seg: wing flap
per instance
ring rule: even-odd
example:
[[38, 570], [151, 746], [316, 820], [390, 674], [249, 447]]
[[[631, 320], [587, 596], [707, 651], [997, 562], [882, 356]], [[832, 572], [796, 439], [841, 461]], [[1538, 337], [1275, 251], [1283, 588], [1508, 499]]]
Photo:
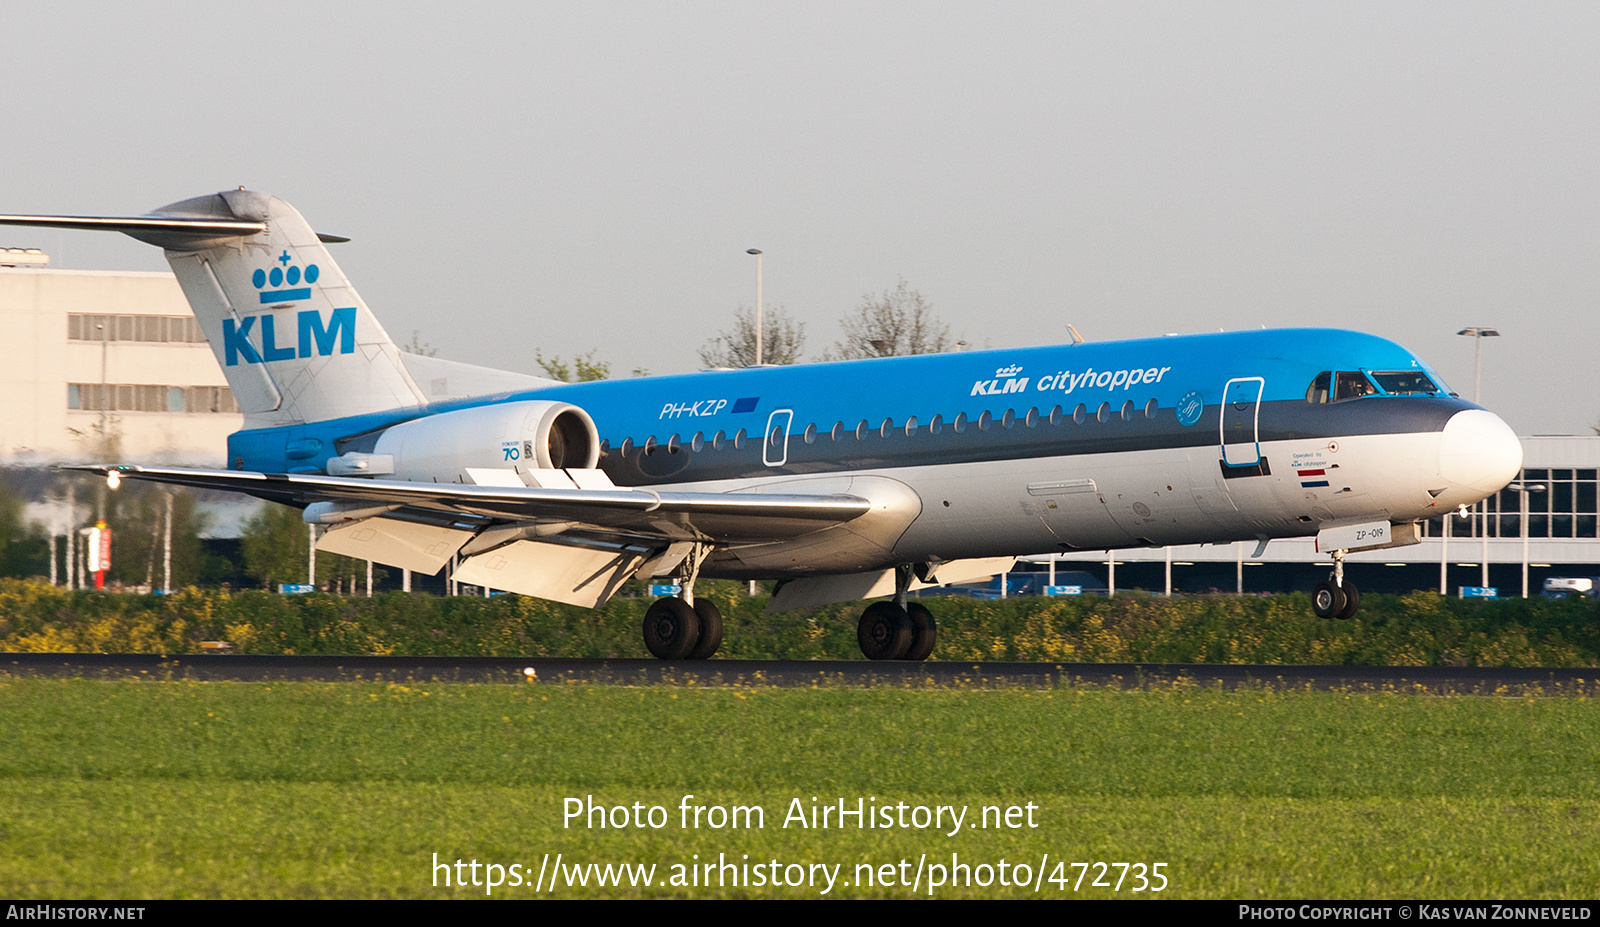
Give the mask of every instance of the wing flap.
[[380, 517], [375, 517], [328, 529], [317, 541], [317, 549], [358, 559], [369, 560], [427, 575], [436, 574], [465, 543], [473, 537], [473, 532], [432, 525], [415, 523]]
[[467, 559], [454, 571], [454, 580], [590, 608], [601, 606], [628, 579], [645, 559], [645, 552], [627, 548], [600, 549], [522, 540]]

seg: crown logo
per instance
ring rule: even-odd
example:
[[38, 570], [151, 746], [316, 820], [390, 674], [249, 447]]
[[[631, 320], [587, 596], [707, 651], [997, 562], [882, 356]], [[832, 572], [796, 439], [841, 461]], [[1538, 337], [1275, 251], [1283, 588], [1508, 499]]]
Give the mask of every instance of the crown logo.
[[301, 287], [300, 283], [314, 284], [320, 276], [320, 270], [316, 264], [307, 265], [304, 270], [291, 264], [292, 258], [286, 250], [275, 260], [282, 266], [273, 266], [270, 270], [257, 268], [252, 275], [252, 284], [261, 292], [259, 296], [261, 304], [275, 304], [307, 299], [311, 296], [309, 286]]
[[998, 369], [994, 372], [996, 377], [1011, 377], [1021, 372], [1023, 368], [1019, 365], [1014, 365]]

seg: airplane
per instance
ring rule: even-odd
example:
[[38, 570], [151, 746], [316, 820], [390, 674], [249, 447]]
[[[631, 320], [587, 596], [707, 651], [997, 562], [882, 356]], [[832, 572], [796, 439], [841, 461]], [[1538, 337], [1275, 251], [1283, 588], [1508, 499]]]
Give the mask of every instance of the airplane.
[[698, 578], [777, 579], [770, 612], [872, 598], [857, 623], [860, 648], [869, 659], [926, 660], [936, 648], [937, 621], [910, 591], [994, 575], [1027, 553], [1246, 541], [1315, 536], [1335, 568], [1311, 593], [1316, 616], [1351, 618], [1361, 597], [1343, 571], [1345, 553], [1417, 543], [1417, 522], [1484, 500], [1520, 472], [1522, 446], [1498, 416], [1458, 397], [1419, 357], [1380, 336], [1330, 329], [1256, 330], [733, 370], [570, 384], [400, 351], [325, 248], [346, 238], [318, 233], [283, 199], [241, 188], [173, 203], [138, 217], [0, 216], [0, 224], [117, 231], [162, 248], [246, 418], [228, 441], [228, 470], [101, 464], [77, 468], [106, 476], [239, 492], [301, 508], [306, 521], [326, 527], [317, 548], [430, 575], [453, 563], [457, 581], [599, 608], [629, 578], [676, 581], [682, 592], [653, 601], [642, 624], [646, 647], [659, 659], [708, 659], [720, 646], [724, 625], [716, 605], [694, 593]]

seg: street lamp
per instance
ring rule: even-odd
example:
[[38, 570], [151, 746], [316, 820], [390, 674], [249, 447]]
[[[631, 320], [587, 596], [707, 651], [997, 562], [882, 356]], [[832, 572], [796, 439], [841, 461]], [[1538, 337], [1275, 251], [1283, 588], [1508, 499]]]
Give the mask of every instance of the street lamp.
[[1472, 326], [1458, 331], [1457, 335], [1474, 337], [1475, 343], [1474, 390], [1474, 404], [1480, 403], [1481, 380], [1481, 349], [1482, 339], [1486, 337], [1497, 337], [1501, 334], [1496, 330], [1484, 327]]
[[1529, 598], [1529, 515], [1528, 494], [1532, 492], [1544, 492], [1547, 488], [1545, 484], [1530, 484], [1519, 481], [1509, 484], [1507, 488], [1519, 493], [1521, 517], [1522, 561], [1521, 565], [1522, 595], [1524, 599]]
[[763, 312], [762, 289], [762, 250], [751, 248], [745, 253], [756, 256], [757, 269], [756, 276], [756, 304], [755, 311], [756, 333], [755, 365], [760, 366], [763, 362]]
[[[1474, 377], [1474, 404], [1481, 404], [1481, 351], [1482, 339], [1486, 337], [1497, 337], [1501, 334], [1495, 329], [1478, 326], [1470, 326], [1458, 331], [1457, 335], [1473, 337], [1475, 346]], [[1483, 554], [1481, 568], [1481, 584], [1486, 587], [1489, 581], [1488, 554], [1488, 533], [1487, 529], [1488, 509], [1487, 498], [1480, 503], [1482, 515], [1480, 525], [1483, 534], [1482, 539]]]

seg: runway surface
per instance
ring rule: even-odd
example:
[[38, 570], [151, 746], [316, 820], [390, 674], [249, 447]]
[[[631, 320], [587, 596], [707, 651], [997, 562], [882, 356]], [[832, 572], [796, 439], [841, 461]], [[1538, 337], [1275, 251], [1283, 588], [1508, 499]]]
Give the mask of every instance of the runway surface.
[[498, 657], [417, 657], [0, 653], [0, 673], [17, 675], [257, 681], [273, 680], [368, 681], [451, 681], [499, 684], [597, 684], [711, 686], [860, 686], [925, 688], [1047, 687], [1064, 684], [1103, 685], [1124, 688], [1164, 687], [1179, 684], [1233, 688], [1244, 686], [1328, 690], [1398, 690], [1448, 694], [1518, 695], [1600, 694], [1600, 669], [1102, 663], [1016, 663], [710, 660], [706, 661], [600, 660]]

